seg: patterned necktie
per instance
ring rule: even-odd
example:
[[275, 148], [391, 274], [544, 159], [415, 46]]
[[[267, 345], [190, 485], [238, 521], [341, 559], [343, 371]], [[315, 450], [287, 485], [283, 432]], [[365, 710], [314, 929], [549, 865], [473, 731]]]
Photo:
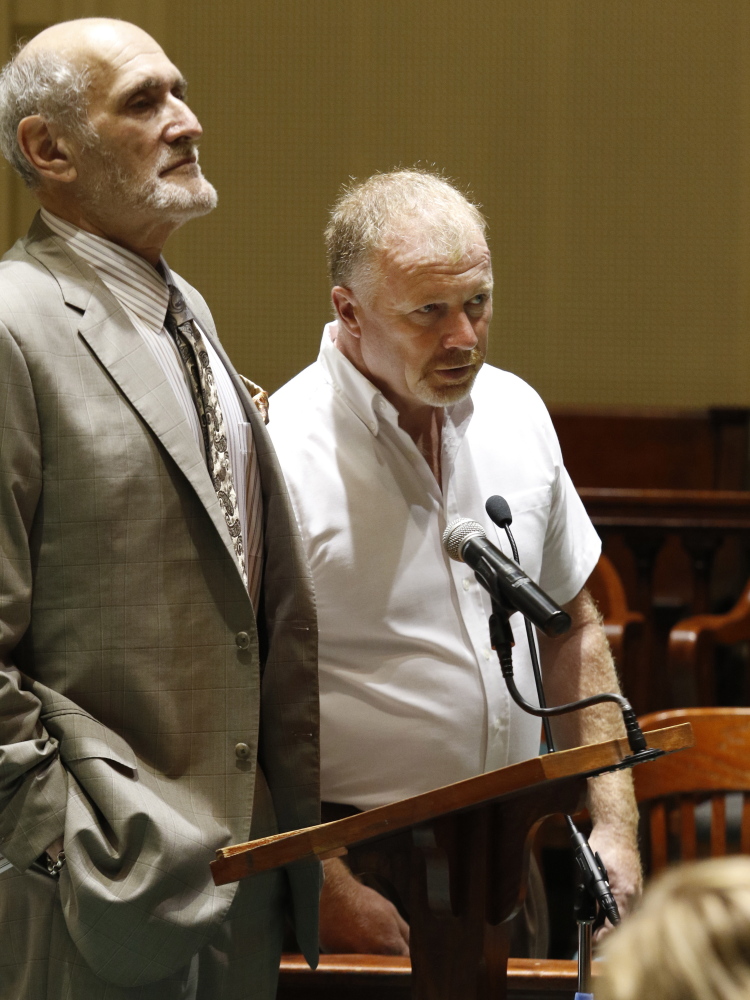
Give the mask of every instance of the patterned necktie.
[[243, 579], [247, 586], [242, 530], [229, 455], [223, 416], [205, 342], [181, 293], [173, 284], [168, 283], [169, 301], [165, 323], [166, 328], [174, 339], [187, 372], [205, 444], [206, 458], [209, 474], [225, 517]]

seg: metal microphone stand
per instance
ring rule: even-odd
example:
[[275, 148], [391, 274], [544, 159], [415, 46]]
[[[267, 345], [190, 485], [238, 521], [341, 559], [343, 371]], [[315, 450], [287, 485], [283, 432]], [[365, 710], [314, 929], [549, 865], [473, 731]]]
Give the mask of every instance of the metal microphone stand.
[[[598, 854], [592, 851], [585, 836], [578, 830], [570, 815], [565, 816], [572, 837], [580, 880], [576, 895], [575, 914], [578, 927], [578, 976], [577, 997], [590, 996], [593, 928], [604, 922], [605, 916], [615, 925], [620, 922], [619, 910], [609, 887], [607, 873]], [[492, 598], [492, 614], [489, 621], [491, 642], [498, 655], [502, 671], [512, 697], [523, 708], [527, 707], [515, 685], [512, 662], [513, 635], [509, 620], [510, 612]], [[542, 712], [546, 707], [541, 674], [530, 624], [525, 620], [529, 634], [532, 665]], [[547, 714], [542, 715], [548, 754], [555, 751], [548, 714], [556, 710], [546, 709]], [[532, 714], [540, 714], [538, 709]]]
[[[590, 994], [593, 928], [596, 923], [603, 923], [606, 915], [615, 926], [621, 921], [616, 902], [610, 890], [606, 871], [598, 854], [592, 851], [585, 836], [578, 830], [570, 815], [565, 816], [572, 837], [580, 880], [577, 892], [575, 912], [578, 929], [578, 995]], [[489, 620], [491, 643], [498, 655], [502, 671], [512, 697], [523, 709], [526, 704], [517, 690], [513, 676], [512, 651], [514, 640], [509, 618], [510, 612], [493, 598], [492, 603], [492, 614]], [[542, 681], [532, 633], [529, 637], [533, 670], [542, 712], [546, 707]], [[542, 715], [548, 752], [555, 752], [548, 714], [556, 709], [546, 709], [547, 714]], [[526, 621], [527, 629], [531, 632], [530, 624]], [[539, 709], [532, 714], [541, 714]]]
[[574, 909], [578, 931], [578, 954], [577, 997], [584, 996], [593, 996], [592, 985], [593, 931], [601, 913], [593, 896], [579, 883], [577, 888]]
[[[506, 501], [499, 496], [487, 500], [486, 510], [493, 521], [505, 530], [510, 543], [518, 574], [496, 565], [491, 556], [474, 554], [470, 561], [463, 558], [472, 537], [487, 537], [481, 525], [468, 519], [458, 519], [446, 528], [442, 541], [451, 558], [470, 562], [478, 582], [490, 593], [492, 608], [489, 624], [492, 647], [496, 650], [509, 694], [522, 710], [543, 720], [548, 753], [555, 750], [549, 719], [553, 716], [565, 714], [608, 701], [616, 703], [621, 710], [631, 754], [603, 770], [619, 770], [661, 756], [665, 751], [648, 748], [632, 706], [621, 694], [601, 693], [563, 705], [547, 707], [532, 625], [539, 606], [517, 597], [515, 588], [520, 587], [525, 576], [520, 569], [518, 552], [509, 525], [513, 519]], [[571, 817], [567, 816], [581, 881], [576, 916], [579, 928], [578, 979], [580, 1000], [587, 995], [591, 980], [592, 931], [595, 925], [607, 917], [614, 926], [620, 922], [620, 915], [609, 885], [607, 872], [599, 856], [592, 851], [585, 836], [576, 828]], [[512, 651], [514, 639], [508, 616], [520, 611], [524, 617], [539, 707], [527, 702], [517, 688], [513, 674]], [[538, 596], [545, 602], [536, 625], [548, 635], [556, 636], [570, 627], [570, 618], [535, 585]]]

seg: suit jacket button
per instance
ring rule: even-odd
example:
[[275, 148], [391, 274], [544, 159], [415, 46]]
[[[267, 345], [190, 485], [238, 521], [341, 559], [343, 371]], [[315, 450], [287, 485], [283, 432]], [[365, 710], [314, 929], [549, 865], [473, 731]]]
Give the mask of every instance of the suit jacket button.
[[250, 644], [250, 638], [247, 632], [242, 631], [236, 634], [235, 640], [237, 647], [244, 650], [248, 648]]
[[235, 747], [235, 752], [237, 759], [246, 760], [250, 757], [251, 753], [250, 747], [245, 743], [238, 743]]

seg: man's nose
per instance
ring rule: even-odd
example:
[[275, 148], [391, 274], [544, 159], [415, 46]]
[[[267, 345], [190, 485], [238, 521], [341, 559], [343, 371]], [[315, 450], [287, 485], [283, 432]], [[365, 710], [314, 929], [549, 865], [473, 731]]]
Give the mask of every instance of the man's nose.
[[448, 327], [443, 336], [443, 346], [447, 348], [473, 349], [478, 344], [478, 338], [470, 319], [462, 309], [449, 319]]
[[197, 140], [202, 136], [203, 130], [197, 117], [189, 106], [177, 98], [172, 98], [172, 119], [164, 132], [164, 139], [170, 143], [182, 138], [188, 137]]

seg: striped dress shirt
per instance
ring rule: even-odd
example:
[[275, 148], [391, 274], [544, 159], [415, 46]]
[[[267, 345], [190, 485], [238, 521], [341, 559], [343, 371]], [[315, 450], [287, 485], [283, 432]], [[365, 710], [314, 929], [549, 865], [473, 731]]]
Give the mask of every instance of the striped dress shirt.
[[[188, 376], [175, 343], [164, 326], [169, 296], [164, 276], [144, 259], [126, 249], [82, 229], [42, 209], [41, 216], [48, 228], [91, 266], [120, 304], [150, 349], [181, 405], [205, 462], [205, 444]], [[205, 332], [201, 327], [208, 352], [226, 428], [229, 453], [243, 532], [248, 589], [254, 607], [258, 609], [262, 572], [262, 501], [259, 472], [251, 428], [236, 390], [226, 369]], [[160, 263], [166, 275], [170, 272], [162, 259]]]

